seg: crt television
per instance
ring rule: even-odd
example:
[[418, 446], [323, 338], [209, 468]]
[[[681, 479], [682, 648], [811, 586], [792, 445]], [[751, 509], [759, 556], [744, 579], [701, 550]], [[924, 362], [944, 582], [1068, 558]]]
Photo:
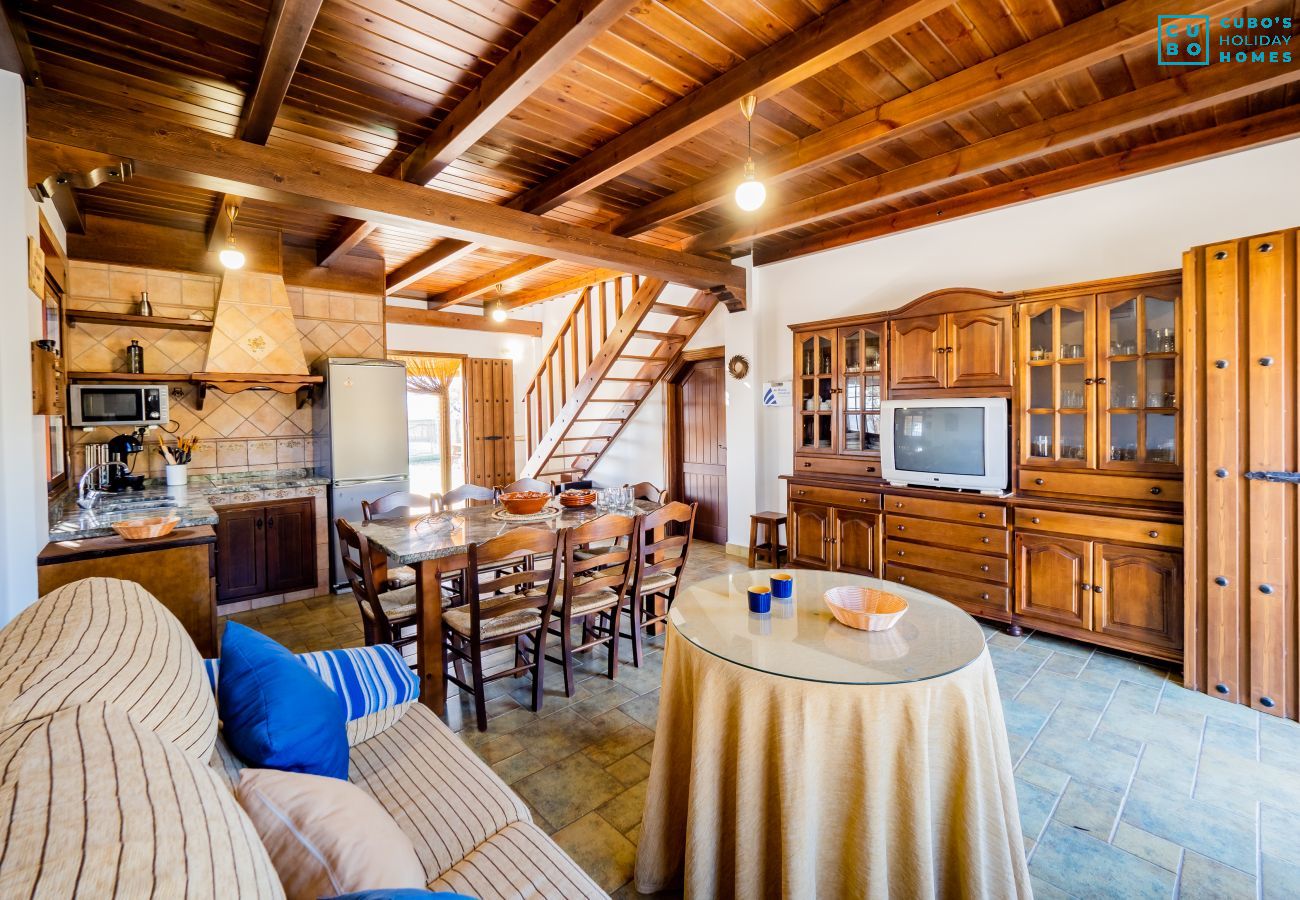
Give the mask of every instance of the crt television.
[[1008, 440], [1008, 401], [1004, 399], [958, 398], [941, 399], [886, 400], [881, 403], [882, 475], [892, 484], [973, 490], [989, 494], [1002, 494], [1007, 490], [1009, 473]]

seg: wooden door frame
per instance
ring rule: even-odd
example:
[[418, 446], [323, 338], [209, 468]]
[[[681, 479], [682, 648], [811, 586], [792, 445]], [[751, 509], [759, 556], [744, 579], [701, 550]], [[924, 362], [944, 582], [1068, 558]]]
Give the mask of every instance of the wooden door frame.
[[680, 408], [682, 380], [692, 371], [697, 362], [712, 360], [725, 360], [725, 349], [721, 345], [683, 351], [666, 372], [664, 381], [665, 415], [665, 478], [668, 497], [673, 500], [679, 500], [682, 496], [682, 468], [681, 459], [682, 449]]

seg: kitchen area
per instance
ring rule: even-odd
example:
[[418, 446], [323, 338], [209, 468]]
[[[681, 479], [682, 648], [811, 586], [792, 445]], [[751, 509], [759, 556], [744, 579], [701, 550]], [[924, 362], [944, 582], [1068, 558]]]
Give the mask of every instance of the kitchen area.
[[123, 578], [141, 583], [179, 617], [205, 656], [216, 656], [217, 617], [326, 594], [342, 577], [331, 573], [330, 522], [334, 516], [360, 517], [360, 499], [408, 486], [404, 365], [386, 359], [381, 294], [291, 286], [278, 274], [229, 270], [215, 274], [70, 260], [50, 297], [49, 381], [65, 406], [50, 408], [51, 431], [62, 428], [66, 476], [49, 497], [50, 541], [37, 557], [40, 593], [90, 575]]

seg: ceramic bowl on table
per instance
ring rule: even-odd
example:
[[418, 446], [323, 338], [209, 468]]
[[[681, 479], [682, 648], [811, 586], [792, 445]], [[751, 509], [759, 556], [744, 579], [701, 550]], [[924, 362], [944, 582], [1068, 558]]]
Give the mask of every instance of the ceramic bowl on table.
[[158, 516], [156, 517], [135, 518], [113, 523], [111, 526], [118, 535], [127, 540], [143, 540], [163, 537], [171, 533], [180, 521], [177, 516]]
[[579, 508], [592, 505], [596, 500], [597, 495], [595, 490], [572, 489], [561, 492], [558, 496], [560, 504], [567, 508]]
[[516, 515], [525, 515], [537, 513], [546, 505], [551, 495], [545, 492], [533, 491], [503, 492], [499, 498], [501, 505], [510, 513]]
[[870, 631], [882, 631], [893, 627], [906, 612], [908, 607], [907, 601], [901, 597], [878, 589], [853, 586], [841, 586], [825, 591], [824, 599], [833, 616], [841, 623], [856, 629]]

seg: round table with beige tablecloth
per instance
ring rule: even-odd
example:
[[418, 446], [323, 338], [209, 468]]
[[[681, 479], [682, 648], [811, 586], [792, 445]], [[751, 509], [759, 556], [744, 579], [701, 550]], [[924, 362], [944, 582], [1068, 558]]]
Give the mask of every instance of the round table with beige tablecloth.
[[[670, 615], [656, 738], [636, 865], [636, 888], [645, 893], [681, 886], [688, 898], [1031, 897], [1004, 721], [994, 671], [978, 624], [959, 608], [928, 593], [860, 576], [794, 569], [794, 600], [774, 600], [767, 616], [748, 612], [746, 588], [767, 582], [773, 570], [719, 576], [683, 589]], [[828, 588], [847, 584], [877, 587], [905, 597], [910, 609], [890, 631], [857, 631], [834, 621], [821, 598]]]

